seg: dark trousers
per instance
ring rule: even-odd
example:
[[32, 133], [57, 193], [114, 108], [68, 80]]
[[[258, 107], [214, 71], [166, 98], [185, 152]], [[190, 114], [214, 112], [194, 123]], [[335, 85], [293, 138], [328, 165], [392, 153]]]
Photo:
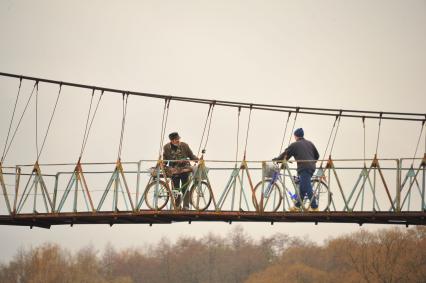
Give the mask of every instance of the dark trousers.
[[[173, 185], [175, 189], [180, 188], [181, 188], [182, 195], [184, 196], [183, 203], [183, 208], [185, 209], [189, 209], [189, 203], [190, 197], [189, 193], [190, 192], [186, 193], [188, 185], [189, 173], [190, 175], [189, 171], [184, 173], [178, 174], [172, 176], [172, 179]], [[180, 198], [176, 200], [176, 206], [180, 206], [181, 199]]]
[[[303, 202], [303, 200], [306, 195], [310, 201], [311, 199], [311, 205], [310, 203], [311, 208], [317, 208], [318, 206], [315, 198], [312, 198], [313, 194], [313, 191], [311, 181], [314, 171], [312, 170], [305, 170], [298, 172], [298, 174], [300, 179], [299, 186], [300, 194], [300, 198]], [[298, 200], [295, 205], [300, 208], [300, 200]]]

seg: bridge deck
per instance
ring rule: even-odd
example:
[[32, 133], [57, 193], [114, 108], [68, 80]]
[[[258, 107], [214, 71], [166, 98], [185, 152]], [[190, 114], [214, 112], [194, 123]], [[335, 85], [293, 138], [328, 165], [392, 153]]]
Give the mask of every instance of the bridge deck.
[[119, 224], [168, 224], [174, 222], [190, 222], [194, 221], [201, 222], [272, 222], [298, 222], [325, 223], [353, 223], [361, 225], [366, 223], [385, 224], [422, 225], [426, 225], [426, 212], [319, 212], [264, 212], [266, 213], [225, 211], [217, 212], [208, 211], [204, 212], [192, 211], [164, 211], [142, 210], [138, 212], [104, 212], [50, 213], [22, 214], [11, 216], [0, 216], [0, 225], [7, 225], [49, 228], [53, 225], [96, 224], [106, 224], [110, 225]]

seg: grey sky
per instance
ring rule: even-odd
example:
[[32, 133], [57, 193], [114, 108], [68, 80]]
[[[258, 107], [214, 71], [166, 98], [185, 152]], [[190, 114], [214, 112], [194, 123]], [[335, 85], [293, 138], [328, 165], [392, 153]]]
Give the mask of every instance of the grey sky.
[[[0, 1], [0, 71], [115, 88], [182, 96], [285, 105], [426, 113], [426, 1], [155, 1]], [[9, 259], [19, 246], [51, 241], [78, 248], [92, 242], [99, 249], [109, 242], [118, 247], [136, 246], [155, 242], [164, 235], [174, 239], [179, 235], [201, 236], [209, 232], [226, 233], [232, 226], [221, 223], [194, 223], [150, 226], [143, 225], [55, 227], [49, 230], [14, 227], [0, 227], [0, 259]], [[75, 162], [79, 153], [90, 91], [65, 89], [42, 158], [42, 162]], [[122, 160], [156, 159], [158, 153], [159, 129], [163, 101], [130, 97]], [[117, 151], [121, 118], [120, 97], [106, 94], [85, 153], [85, 161], [115, 161]], [[254, 112], [248, 148], [248, 160], [269, 159], [277, 155], [282, 134], [283, 113]], [[421, 124], [384, 121], [379, 153], [380, 158], [412, 157]], [[338, 234], [363, 229], [354, 225], [326, 224], [249, 224], [242, 225], [255, 238], [280, 232], [296, 235], [308, 234], [311, 238], [319, 241]], [[208, 153], [208, 159], [233, 159], [235, 154], [236, 110], [218, 108], [214, 119]], [[177, 130], [193, 148], [197, 148], [207, 107], [172, 102], [167, 131]], [[360, 120], [343, 119], [333, 155], [337, 158], [362, 158], [362, 129]], [[35, 160], [33, 110], [29, 110], [5, 164], [32, 164]], [[17, 89], [17, 80], [0, 78], [0, 145], [3, 145]], [[296, 126], [304, 126], [307, 137], [316, 143], [321, 153], [325, 147], [333, 119], [302, 116]], [[55, 87], [40, 85], [41, 132], [46, 128], [56, 91]], [[367, 157], [373, 157], [377, 120], [367, 122]], [[31, 84], [26, 82], [23, 95], [29, 95]], [[248, 112], [243, 111], [242, 126], [244, 131]], [[368, 230], [380, 226], [367, 225]]]

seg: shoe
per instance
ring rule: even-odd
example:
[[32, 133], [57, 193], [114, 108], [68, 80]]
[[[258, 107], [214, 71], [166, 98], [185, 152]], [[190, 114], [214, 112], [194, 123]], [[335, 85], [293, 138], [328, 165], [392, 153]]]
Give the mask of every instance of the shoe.
[[308, 210], [308, 211], [313, 212], [318, 212], [319, 210], [317, 206], [317, 208], [313, 208], [311, 206]]
[[292, 212], [300, 212], [301, 210], [301, 208], [296, 206], [292, 206], [294, 207], [290, 207], [289, 211]]

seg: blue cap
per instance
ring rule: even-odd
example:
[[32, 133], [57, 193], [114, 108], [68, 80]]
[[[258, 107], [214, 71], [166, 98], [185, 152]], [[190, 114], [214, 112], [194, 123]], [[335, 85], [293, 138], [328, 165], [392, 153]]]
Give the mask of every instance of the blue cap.
[[304, 137], [304, 130], [301, 128], [299, 128], [294, 131], [294, 135], [297, 137]]

